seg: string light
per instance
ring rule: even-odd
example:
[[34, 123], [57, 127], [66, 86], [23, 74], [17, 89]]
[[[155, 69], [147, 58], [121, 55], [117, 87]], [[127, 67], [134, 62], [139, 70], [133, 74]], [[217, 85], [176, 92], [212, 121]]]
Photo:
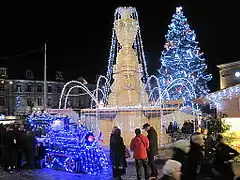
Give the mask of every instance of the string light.
[[[74, 129], [70, 130], [69, 125], [70, 118], [66, 117], [56, 117], [45, 114], [41, 114], [39, 115], [29, 116], [27, 120], [28, 120], [32, 127], [36, 130], [40, 128], [47, 129], [48, 131], [45, 135], [41, 135], [37, 140], [45, 145], [46, 150], [45, 163], [46, 167], [56, 169], [63, 168], [61, 169], [70, 172], [77, 172], [92, 174], [96, 174], [106, 170], [109, 168], [109, 162], [104, 152], [99, 145], [95, 138], [93, 132], [89, 131], [83, 126], [77, 127], [79, 126], [74, 125]], [[64, 125], [60, 126], [56, 129], [53, 127], [58, 124], [63, 121]]]
[[198, 42], [195, 41], [196, 36], [193, 30], [191, 30], [188, 23], [186, 18], [183, 14], [182, 7], [176, 7], [176, 13], [173, 15], [166, 38], [167, 43], [165, 45], [160, 59], [162, 64], [161, 68], [158, 70], [161, 87], [164, 89], [173, 81], [180, 78], [184, 78], [189, 81], [180, 81], [171, 88], [173, 89], [169, 89], [168, 92], [170, 99], [178, 99], [180, 98], [185, 100], [184, 105], [187, 106], [191, 106], [195, 109], [198, 109], [198, 105], [192, 102], [194, 92], [198, 98], [199, 97], [207, 95], [209, 91], [207, 84], [207, 82], [211, 80], [212, 76], [206, 73], [207, 65], [203, 62], [206, 60], [202, 57], [203, 53], [199, 53]]
[[65, 84], [62, 90], [59, 101], [59, 109], [61, 109], [62, 103], [62, 99], [64, 95], [66, 88], [72, 84], [79, 84], [83, 90], [87, 93], [88, 93], [89, 96], [94, 99], [97, 104], [97, 100], [96, 99], [91, 92], [82, 82], [73, 80], [74, 81], [70, 81]]
[[238, 83], [238, 85], [227, 88], [223, 90], [218, 91], [207, 95], [206, 98], [209, 101], [211, 109], [212, 108], [216, 107], [220, 108], [221, 104], [221, 101], [224, 99], [231, 99], [233, 97], [239, 96], [240, 94], [240, 86]]

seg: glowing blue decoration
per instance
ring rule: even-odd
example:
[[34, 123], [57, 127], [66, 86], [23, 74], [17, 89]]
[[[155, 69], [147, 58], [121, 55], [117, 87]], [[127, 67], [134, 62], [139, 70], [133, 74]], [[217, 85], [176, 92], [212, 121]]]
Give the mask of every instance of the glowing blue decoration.
[[[45, 157], [45, 166], [48, 168], [57, 169], [69, 172], [80, 173], [97, 174], [108, 169], [109, 167], [109, 161], [106, 156], [104, 151], [103, 151], [98, 143], [95, 139], [94, 134], [83, 126], [79, 126], [70, 123], [70, 119], [67, 117], [55, 117], [48, 115], [41, 114], [42, 115], [29, 116], [28, 121], [32, 124], [30, 125], [36, 129], [48, 127], [47, 131], [44, 135], [40, 134], [38, 138], [38, 142], [44, 143], [47, 153]], [[54, 127], [58, 126], [62, 122], [64, 124], [61, 129], [56, 130]]]
[[[185, 106], [193, 107], [193, 102], [191, 101], [195, 98], [192, 95], [194, 90], [197, 98], [208, 94], [209, 90], [207, 83], [212, 79], [211, 75], [206, 73], [207, 67], [205, 63], [205, 59], [201, 56], [204, 54], [199, 52], [198, 42], [195, 42], [196, 36], [193, 30], [191, 30], [189, 25], [182, 11], [182, 7], [176, 7], [176, 13], [173, 15], [166, 38], [166, 43], [160, 59], [162, 66], [158, 71], [158, 75], [159, 79], [162, 89], [164, 89], [174, 81], [174, 80], [183, 78], [187, 79], [190, 83], [184, 85], [184, 81], [178, 81], [173, 88], [169, 90], [168, 96], [162, 98], [165, 99], [183, 99], [185, 102]], [[189, 86], [192, 84], [193, 88]], [[190, 92], [186, 90], [189, 88]]]

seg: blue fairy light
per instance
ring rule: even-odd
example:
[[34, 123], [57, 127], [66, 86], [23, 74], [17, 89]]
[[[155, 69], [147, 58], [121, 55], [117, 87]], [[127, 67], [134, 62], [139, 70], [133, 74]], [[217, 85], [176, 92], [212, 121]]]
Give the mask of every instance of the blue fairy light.
[[[173, 15], [166, 38], [166, 43], [162, 52], [160, 59], [161, 63], [161, 67], [158, 71], [158, 76], [161, 83], [160, 85], [162, 89], [166, 89], [173, 84], [173, 85], [168, 91], [168, 96], [163, 97], [163, 99], [170, 99], [174, 100], [178, 99], [182, 99], [185, 101], [184, 106], [192, 106], [192, 100], [199, 97], [206, 96], [210, 90], [207, 83], [212, 79], [212, 76], [206, 72], [207, 66], [203, 57], [203, 53], [199, 52], [198, 42], [196, 41], [196, 37], [195, 32], [191, 30], [186, 18], [183, 13], [183, 7], [176, 7], [176, 13]], [[175, 81], [182, 78], [186, 79], [183, 81], [178, 81], [174, 84]]]
[[[48, 115], [40, 115], [28, 117], [28, 120], [33, 128], [44, 128], [49, 129], [47, 133], [37, 138], [39, 142], [43, 142], [45, 144], [46, 152], [45, 160], [45, 164], [47, 168], [58, 169], [69, 172], [80, 173], [97, 174], [108, 169], [109, 167], [109, 161], [105, 153], [96, 140], [93, 133], [83, 126], [70, 125], [70, 118], [66, 122], [66, 117], [56, 117]], [[54, 127], [61, 122], [65, 123], [64, 124], [61, 129], [56, 130]], [[74, 128], [69, 128], [70, 126], [74, 126]]]

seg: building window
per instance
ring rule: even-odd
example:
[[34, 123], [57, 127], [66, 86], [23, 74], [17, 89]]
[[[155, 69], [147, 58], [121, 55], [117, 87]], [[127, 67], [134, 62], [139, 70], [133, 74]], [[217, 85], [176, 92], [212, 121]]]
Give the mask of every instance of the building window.
[[58, 85], [57, 88], [57, 93], [61, 93], [62, 89], [60, 85]]
[[37, 99], [37, 104], [38, 106], [42, 106], [42, 98], [40, 97], [38, 98]]
[[79, 108], [82, 108], [82, 100], [77, 101], [79, 102], [78, 105], [79, 103]]
[[33, 73], [33, 71], [29, 69], [27, 69], [26, 72], [26, 78], [29, 79], [33, 79], [34, 78]]
[[22, 92], [21, 88], [21, 84], [17, 84], [16, 87], [16, 91], [18, 92]]
[[63, 76], [62, 72], [57, 71], [56, 74], [56, 81], [63, 81], [64, 79], [63, 80]]
[[7, 69], [5, 68], [0, 68], [0, 76], [4, 78], [5, 77], [7, 77]]
[[1, 96], [0, 99], [0, 106], [4, 106], [5, 102], [4, 101], [4, 97]]
[[0, 85], [0, 91], [4, 91], [4, 84], [2, 82]]
[[32, 92], [32, 86], [33, 85], [29, 84], [27, 86], [27, 92]]
[[37, 92], [43, 92], [43, 86], [40, 84], [38, 84], [37, 87]]
[[48, 96], [47, 104], [50, 108], [52, 105], [52, 99], [49, 97]]
[[32, 106], [32, 99], [31, 98], [27, 98], [27, 104], [28, 106]]
[[48, 93], [52, 93], [52, 85], [48, 85]]

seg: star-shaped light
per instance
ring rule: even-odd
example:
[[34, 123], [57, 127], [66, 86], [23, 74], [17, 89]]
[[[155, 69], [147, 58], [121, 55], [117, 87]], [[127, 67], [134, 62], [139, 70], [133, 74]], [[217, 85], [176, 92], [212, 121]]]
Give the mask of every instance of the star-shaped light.
[[182, 7], [181, 6], [176, 8], [176, 12], [179, 13], [182, 11]]

